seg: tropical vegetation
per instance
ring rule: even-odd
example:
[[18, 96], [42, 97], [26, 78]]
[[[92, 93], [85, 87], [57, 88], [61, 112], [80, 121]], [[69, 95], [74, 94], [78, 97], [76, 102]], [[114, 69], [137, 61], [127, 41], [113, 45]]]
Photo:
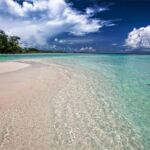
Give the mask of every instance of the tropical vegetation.
[[49, 50], [45, 51], [47, 50], [41, 50], [34, 48], [30, 47], [32, 48], [22, 48], [19, 43], [20, 39], [20, 37], [16, 36], [10, 36], [6, 34], [3, 30], [0, 30], [0, 53], [3, 54], [9, 54], [24, 53], [64, 53], [64, 51], [58, 50], [60, 51]]
[[0, 30], [0, 53], [22, 53], [23, 51], [21, 47], [20, 48], [19, 43], [20, 37], [14, 36], [9, 36], [2, 30]]

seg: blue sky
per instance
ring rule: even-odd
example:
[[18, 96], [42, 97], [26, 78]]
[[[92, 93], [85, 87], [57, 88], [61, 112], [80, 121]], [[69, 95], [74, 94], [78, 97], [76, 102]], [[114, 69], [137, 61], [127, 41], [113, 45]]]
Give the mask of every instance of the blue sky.
[[150, 51], [150, 0], [65, 0], [0, 0], [0, 29], [3, 29], [7, 34], [20, 36], [22, 40], [21, 41], [22, 46], [31, 47], [37, 47], [41, 49], [53, 49], [60, 50], [73, 51], [108, 52], [118, 52], [139, 50], [142, 51]]

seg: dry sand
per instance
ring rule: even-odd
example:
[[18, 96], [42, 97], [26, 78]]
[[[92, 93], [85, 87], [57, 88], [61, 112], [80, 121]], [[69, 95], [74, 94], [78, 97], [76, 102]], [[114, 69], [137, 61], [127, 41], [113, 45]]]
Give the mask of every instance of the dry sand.
[[0, 65], [0, 74], [3, 73], [12, 72], [13, 71], [17, 71], [17, 70], [25, 68], [29, 66], [29, 64], [22, 63], [16, 62], [1, 62]]
[[[1, 68], [0, 81], [0, 150], [61, 150], [59, 149], [68, 150], [76, 149], [77, 150], [83, 149], [87, 150], [98, 149], [118, 150], [127, 148], [128, 149], [142, 149], [140, 142], [136, 138], [134, 132], [127, 123], [121, 121], [116, 109], [114, 109], [113, 103], [107, 104], [102, 94], [101, 99], [97, 99], [95, 86], [98, 81], [90, 81], [89, 77], [81, 72], [75, 72], [75, 71], [58, 65], [45, 63], [39, 60], [29, 61], [12, 62], [0, 64]], [[3, 70], [3, 66], [5, 66]]]
[[[51, 101], [53, 97], [59, 90], [65, 84], [67, 84], [69, 78], [66, 76], [67, 72], [62, 71], [61, 68], [58, 68], [52, 65], [46, 65], [36, 62], [31, 62], [13, 62], [5, 63], [1, 64], [1, 68], [0, 81], [0, 150], [19, 150], [23, 149], [28, 150], [32, 149], [41, 150], [46, 150], [56, 148], [54, 149], [59, 149], [57, 141], [57, 136], [54, 131], [53, 122], [54, 122], [53, 118], [53, 110], [51, 107]], [[8, 68], [3, 70], [3, 66], [8, 66]], [[23, 67], [27, 67], [23, 69]]]

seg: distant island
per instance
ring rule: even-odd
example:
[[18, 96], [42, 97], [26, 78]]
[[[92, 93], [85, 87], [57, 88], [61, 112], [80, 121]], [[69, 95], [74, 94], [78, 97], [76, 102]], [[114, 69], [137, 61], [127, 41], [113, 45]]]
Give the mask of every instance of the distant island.
[[10, 36], [6, 34], [3, 30], [0, 30], [0, 54], [14, 54], [29, 53], [65, 53], [65, 51], [59, 50], [40, 50], [36, 48], [25, 48], [21, 47], [19, 43], [20, 39], [20, 37], [16, 36]]

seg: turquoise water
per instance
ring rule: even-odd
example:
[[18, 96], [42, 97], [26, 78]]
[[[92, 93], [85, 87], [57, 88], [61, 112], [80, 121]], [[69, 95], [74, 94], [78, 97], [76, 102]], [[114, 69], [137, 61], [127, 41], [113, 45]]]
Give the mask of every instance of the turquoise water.
[[[143, 56], [135, 55], [101, 55], [79, 54], [36, 54], [34, 55], [0, 55], [0, 61], [12, 60], [19, 59], [41, 58], [47, 61], [62, 65], [81, 70], [85, 72], [89, 75], [93, 76], [93, 82], [95, 82], [95, 92], [99, 93], [99, 91], [102, 91], [102, 83], [101, 79], [103, 78], [107, 84], [104, 86], [106, 94], [108, 90], [113, 90], [112, 96], [112, 100], [117, 102], [120, 108], [120, 112], [130, 123], [136, 131], [141, 136], [143, 144], [146, 150], [150, 149], [150, 56], [142, 55]], [[99, 97], [98, 93], [96, 97]]]

